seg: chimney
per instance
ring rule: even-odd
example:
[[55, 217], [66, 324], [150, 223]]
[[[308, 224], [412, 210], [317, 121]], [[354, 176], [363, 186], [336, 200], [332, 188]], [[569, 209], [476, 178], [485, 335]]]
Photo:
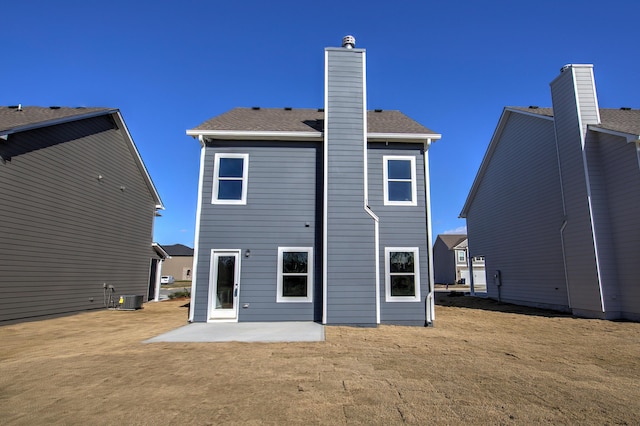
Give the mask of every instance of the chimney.
[[376, 253], [374, 249], [373, 221], [364, 208], [367, 196], [366, 159], [367, 116], [366, 107], [366, 53], [364, 49], [355, 49], [355, 37], [348, 35], [342, 39], [342, 47], [329, 47], [325, 49], [325, 140], [323, 145], [325, 166], [324, 234], [325, 247], [323, 283], [325, 303], [322, 322], [329, 324], [357, 323], [362, 324], [376, 324]]
[[600, 117], [592, 64], [569, 64], [562, 67], [559, 76], [550, 84], [551, 89], [553, 109], [557, 130], [564, 131], [570, 131], [572, 127], [574, 131], [579, 131], [582, 145], [584, 146], [587, 125], [592, 124], [600, 124]]
[[599, 254], [595, 239], [592, 205], [591, 169], [588, 159], [594, 153], [589, 148], [588, 140], [591, 136], [587, 129], [588, 125], [600, 123], [600, 118], [592, 64], [570, 64], [562, 67], [559, 76], [550, 83], [551, 90], [555, 133], [563, 207], [563, 217], [560, 231], [563, 248], [569, 303], [574, 312], [604, 312], [604, 302], [601, 286], [601, 273], [597, 262], [585, 262], [584, 259], [599, 259]]

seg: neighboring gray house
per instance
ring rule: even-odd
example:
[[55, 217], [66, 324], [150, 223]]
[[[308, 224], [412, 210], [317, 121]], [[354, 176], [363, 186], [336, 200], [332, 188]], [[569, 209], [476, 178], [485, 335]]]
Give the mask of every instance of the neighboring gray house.
[[202, 146], [194, 267], [190, 320], [198, 322], [215, 321], [314, 321], [330, 324], [376, 325], [380, 323], [419, 324], [431, 323], [433, 319], [433, 274], [431, 264], [428, 153], [430, 144], [441, 137], [398, 111], [366, 110], [365, 49], [353, 49], [353, 39], [347, 36], [342, 48], [325, 48], [325, 106], [320, 109], [283, 109], [237, 108], [205, 122], [186, 133], [198, 138]]
[[440, 234], [437, 237], [433, 247], [434, 279], [436, 284], [455, 284], [460, 278], [457, 268], [458, 260], [462, 255], [462, 263], [466, 266], [466, 249], [460, 253], [456, 252], [455, 247], [467, 239], [466, 234]]
[[489, 278], [488, 293], [490, 297], [513, 303], [546, 307], [567, 311], [579, 316], [614, 319], [640, 319], [640, 261], [640, 228], [637, 223], [640, 212], [640, 110], [599, 108], [592, 65], [573, 65], [563, 67], [559, 76], [551, 82], [552, 108], [505, 108], [461, 214], [467, 221], [471, 255], [484, 255]]
[[437, 238], [433, 248], [435, 283], [440, 284], [464, 284], [469, 285], [472, 292], [480, 291], [484, 292], [486, 288], [485, 263], [483, 256], [477, 256], [473, 257], [468, 255], [468, 240], [466, 234], [440, 234]]
[[176, 244], [163, 246], [163, 247], [170, 257], [164, 261], [163, 270], [163, 275], [168, 275], [172, 276], [179, 281], [192, 281], [193, 271], [194, 250], [191, 248], [181, 244]]
[[152, 247], [154, 216], [162, 203], [127, 129], [119, 110], [102, 108], [16, 107], [0, 107], [0, 241], [0, 321], [16, 320], [102, 308], [106, 285], [114, 286], [116, 299], [121, 295], [143, 295], [145, 300], [154, 288], [152, 260], [160, 257]]

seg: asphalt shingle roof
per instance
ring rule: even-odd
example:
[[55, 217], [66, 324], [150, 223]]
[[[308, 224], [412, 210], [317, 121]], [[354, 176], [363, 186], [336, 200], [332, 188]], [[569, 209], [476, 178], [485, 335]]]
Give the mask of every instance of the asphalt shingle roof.
[[439, 234], [438, 237], [439, 238], [444, 242], [448, 249], [453, 249], [453, 248], [467, 239], [467, 235], [465, 234]]
[[181, 244], [176, 244], [172, 245], [163, 246], [161, 247], [171, 256], [194, 256], [194, 249], [193, 249]]
[[[316, 109], [252, 108], [236, 108], [207, 120], [192, 130], [256, 131], [322, 132], [324, 127], [324, 111]], [[401, 112], [396, 110], [368, 111], [368, 132], [374, 133], [434, 134], [435, 132], [418, 123]]]
[[7, 131], [40, 124], [44, 124], [58, 120], [100, 111], [109, 111], [109, 108], [96, 107], [90, 108], [80, 107], [76, 108], [72, 107], [48, 107], [24, 106], [20, 109], [16, 106], [0, 106], [0, 132]]
[[[600, 112], [601, 124], [595, 126], [605, 129], [629, 134], [640, 135], [640, 109], [616, 109], [600, 108]], [[553, 117], [553, 108], [509, 107], [511, 109], [523, 111], [546, 116]]]

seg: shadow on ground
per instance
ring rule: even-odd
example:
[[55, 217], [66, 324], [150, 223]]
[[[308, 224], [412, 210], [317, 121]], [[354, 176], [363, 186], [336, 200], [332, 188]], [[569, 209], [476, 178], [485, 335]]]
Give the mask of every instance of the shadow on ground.
[[460, 292], [453, 291], [449, 292], [435, 292], [435, 304], [439, 306], [457, 307], [492, 311], [497, 312], [513, 313], [526, 315], [539, 316], [551, 318], [556, 317], [573, 317], [569, 313], [545, 309], [522, 306], [501, 302], [491, 299], [466, 295]]

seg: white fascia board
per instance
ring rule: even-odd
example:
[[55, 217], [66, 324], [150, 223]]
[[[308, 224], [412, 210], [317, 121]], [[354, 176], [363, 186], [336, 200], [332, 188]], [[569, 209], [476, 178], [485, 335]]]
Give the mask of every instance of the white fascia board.
[[[324, 141], [324, 136], [323, 132], [271, 131], [238, 131], [234, 130], [230, 131], [226, 130], [186, 130], [188, 136], [227, 140], [268, 140], [299, 141], [303, 140]], [[441, 134], [422, 134], [400, 133], [373, 133], [369, 132], [367, 136], [368, 141], [373, 142], [424, 142], [437, 140], [441, 139]]]
[[132, 153], [134, 154], [134, 159], [137, 164], [150, 191], [156, 203], [155, 207], [156, 209], [165, 210], [164, 206], [157, 190], [143, 161], [119, 110], [115, 110], [113, 115], [118, 124], [124, 131], [126, 135], [128, 143]]
[[505, 110], [512, 112], [521, 114], [537, 118], [539, 118], [553, 121], [554, 117], [540, 114], [523, 110], [519, 109], [511, 108], [505, 108]]
[[238, 131], [234, 130], [230, 131], [226, 130], [187, 130], [186, 134], [190, 136], [195, 136], [207, 138], [229, 140], [293, 140], [297, 141], [304, 140], [314, 140], [323, 141], [323, 132], [310, 132], [270, 131]]
[[442, 134], [434, 134], [390, 133], [378, 133], [371, 132], [367, 133], [368, 142], [418, 142], [423, 143], [441, 139]]
[[512, 113], [520, 114], [540, 119], [550, 120], [553, 121], [553, 117], [538, 114], [511, 108], [505, 107], [490, 141], [489, 145], [481, 163], [464, 205], [458, 217], [466, 219], [466, 216], [472, 202], [477, 192], [478, 188], [499, 141], [507, 121]]
[[596, 125], [588, 125], [588, 130], [612, 135], [621, 137], [625, 139], [627, 143], [636, 142], [640, 139], [640, 135], [622, 132], [601, 128]]
[[171, 257], [162, 247], [161, 245], [155, 242], [153, 242], [152, 245], [152, 247], [156, 252], [162, 259], [170, 259]]
[[499, 140], [509, 116], [514, 112], [519, 112], [519, 110], [513, 110], [505, 107], [494, 132], [472, 185], [464, 205], [458, 217], [467, 219], [466, 218], [467, 213], [474, 198], [484, 174]]

